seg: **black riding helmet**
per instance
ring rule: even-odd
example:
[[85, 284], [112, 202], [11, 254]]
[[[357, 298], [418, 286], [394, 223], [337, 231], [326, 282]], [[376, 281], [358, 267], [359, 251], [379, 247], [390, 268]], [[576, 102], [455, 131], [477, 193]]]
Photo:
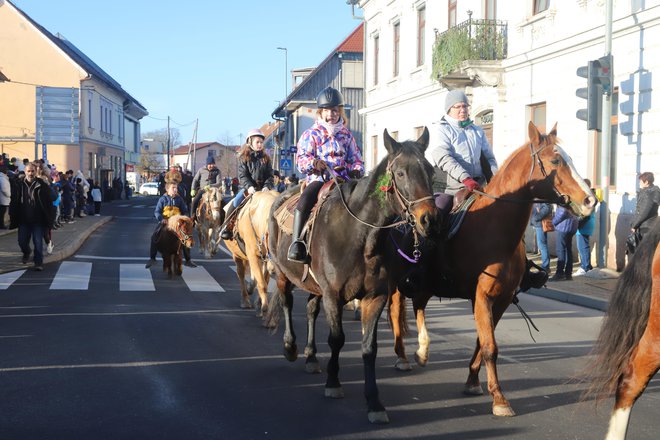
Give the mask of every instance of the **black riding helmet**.
[[331, 87], [327, 87], [318, 94], [317, 99], [317, 108], [328, 108], [342, 106], [344, 105], [343, 95], [337, 90]]

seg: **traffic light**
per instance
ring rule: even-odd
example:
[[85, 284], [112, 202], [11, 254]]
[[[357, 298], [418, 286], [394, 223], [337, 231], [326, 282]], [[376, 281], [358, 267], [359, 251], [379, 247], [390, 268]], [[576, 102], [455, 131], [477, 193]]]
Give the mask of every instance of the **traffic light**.
[[582, 66], [577, 69], [577, 75], [587, 79], [587, 87], [578, 88], [576, 91], [576, 96], [587, 100], [587, 108], [576, 111], [576, 117], [587, 122], [587, 129], [601, 131], [602, 95], [605, 94], [610, 95], [612, 91], [612, 84], [613, 58], [610, 54], [595, 60], [589, 61], [587, 66]]

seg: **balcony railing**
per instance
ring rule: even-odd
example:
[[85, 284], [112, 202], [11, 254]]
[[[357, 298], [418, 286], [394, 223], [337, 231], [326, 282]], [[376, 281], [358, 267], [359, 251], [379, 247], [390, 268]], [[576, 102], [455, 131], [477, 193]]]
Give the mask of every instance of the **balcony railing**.
[[433, 49], [433, 78], [437, 79], [454, 71], [459, 67], [460, 63], [466, 60], [498, 60], [505, 59], [507, 55], [507, 25], [506, 21], [487, 19], [470, 19], [437, 35]]

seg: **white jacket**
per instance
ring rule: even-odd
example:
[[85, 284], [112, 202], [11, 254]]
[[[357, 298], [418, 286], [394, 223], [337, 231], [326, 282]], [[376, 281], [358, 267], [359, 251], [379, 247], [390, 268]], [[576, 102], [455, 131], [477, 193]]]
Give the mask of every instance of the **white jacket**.
[[0, 171], [0, 206], [9, 206], [11, 198], [11, 188], [9, 179], [6, 173]]

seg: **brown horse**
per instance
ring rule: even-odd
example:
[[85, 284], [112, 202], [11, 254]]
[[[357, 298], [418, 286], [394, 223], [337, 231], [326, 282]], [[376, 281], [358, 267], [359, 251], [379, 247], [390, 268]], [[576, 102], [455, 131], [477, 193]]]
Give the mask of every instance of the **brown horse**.
[[157, 250], [161, 253], [163, 260], [163, 270], [168, 274], [168, 278], [172, 278], [172, 272], [180, 276], [182, 273], [182, 258], [183, 246], [190, 247], [194, 246], [193, 231], [193, 222], [189, 217], [181, 215], [175, 215], [167, 218], [167, 224], [160, 230], [156, 244]]
[[[309, 244], [310, 261], [308, 277], [305, 265], [287, 260], [287, 250], [291, 242], [291, 235], [281, 229], [276, 217], [271, 215], [268, 240], [271, 257], [276, 273], [277, 289], [269, 310], [270, 322], [276, 325], [283, 311], [285, 317], [284, 352], [287, 359], [294, 362], [298, 355], [292, 319], [293, 289], [296, 286], [311, 293], [307, 304], [308, 342], [305, 351], [308, 367], [310, 362], [318, 364], [313, 332], [321, 301], [330, 330], [328, 342], [331, 349], [331, 356], [327, 368], [325, 396], [335, 398], [344, 397], [339, 377], [339, 355], [345, 341], [342, 325], [342, 306], [356, 298], [361, 299], [362, 345], [362, 356], [364, 368], [364, 392], [367, 402], [368, 418], [371, 423], [384, 423], [388, 421], [387, 413], [380, 400], [376, 383], [377, 323], [388, 298], [396, 288], [396, 279], [393, 275], [398, 261], [389, 257], [388, 228], [400, 223], [399, 218], [414, 226], [416, 232], [423, 236], [430, 235], [437, 225], [437, 214], [432, 195], [432, 167], [423, 157], [430, 137], [426, 128], [419, 140], [398, 143], [384, 131], [384, 144], [388, 154], [378, 166], [365, 178], [342, 183], [332, 190], [317, 210]], [[272, 214], [294, 194], [288, 190], [274, 203]]]
[[200, 250], [207, 258], [213, 257], [217, 252], [217, 246], [219, 243], [219, 231], [224, 219], [223, 201], [221, 188], [211, 187], [205, 189], [196, 210], [196, 228], [198, 233]]
[[253, 308], [250, 299], [251, 289], [247, 288], [245, 278], [247, 269], [249, 268], [252, 280], [257, 284], [260, 305], [257, 316], [262, 317], [268, 306], [268, 295], [267, 288], [269, 279], [267, 243], [268, 222], [270, 217], [270, 210], [273, 203], [279, 194], [275, 191], [262, 191], [251, 195], [238, 213], [236, 219], [233, 239], [224, 241], [227, 248], [231, 251], [233, 260], [236, 264], [237, 272], [241, 288], [241, 308]]
[[606, 440], [623, 440], [626, 435], [631, 410], [636, 400], [640, 397], [650, 380], [660, 368], [660, 280], [660, 221], [656, 218], [655, 223], [641, 241], [637, 250], [619, 279], [610, 300], [608, 310], [602, 325], [600, 333], [593, 351], [594, 359], [586, 370], [592, 384], [583, 397], [594, 397], [601, 399], [615, 394], [615, 401]]
[[[530, 121], [529, 126], [529, 142], [518, 149], [505, 161], [501, 168], [470, 207], [458, 232], [447, 242], [431, 269], [425, 291], [413, 296], [413, 307], [419, 332], [419, 347], [415, 357], [421, 366], [428, 361], [428, 336], [425, 323], [424, 310], [431, 296], [471, 299], [478, 337], [464, 390], [467, 395], [484, 394], [478, 378], [482, 360], [486, 366], [489, 392], [493, 397], [493, 414], [499, 416], [511, 416], [515, 414], [500, 387], [496, 365], [498, 349], [495, 339], [495, 327], [514, 297], [515, 290], [519, 286], [525, 270], [525, 252], [522, 239], [530, 217], [533, 201], [543, 200], [568, 206], [577, 215], [586, 216], [592, 212], [596, 203], [591, 191], [576, 171], [569, 156], [558, 144], [556, 125], [549, 134], [543, 136]], [[402, 337], [401, 319], [405, 314], [404, 298], [397, 292], [391, 299], [391, 313], [395, 338], [395, 350], [400, 359], [407, 362]], [[450, 282], [437, 283], [439, 273], [443, 273]]]

